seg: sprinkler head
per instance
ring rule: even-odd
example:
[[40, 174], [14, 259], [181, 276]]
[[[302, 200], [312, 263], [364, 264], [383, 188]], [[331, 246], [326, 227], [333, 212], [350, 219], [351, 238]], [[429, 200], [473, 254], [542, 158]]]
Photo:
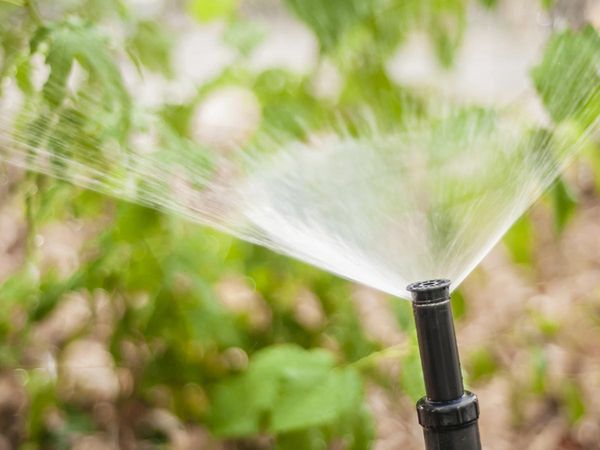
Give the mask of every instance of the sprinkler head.
[[435, 279], [433, 280], [423, 281], [410, 284], [406, 289], [412, 294], [413, 300], [417, 303], [434, 303], [449, 299], [449, 289], [451, 284], [450, 280], [444, 279]]
[[445, 279], [435, 279], [410, 284], [407, 289], [413, 296], [413, 309], [421, 359], [426, 395], [417, 404], [419, 421], [423, 428], [427, 450], [481, 450], [477, 420], [479, 416], [478, 398], [473, 394], [464, 390], [458, 350], [455, 334], [450, 299], [450, 281]]

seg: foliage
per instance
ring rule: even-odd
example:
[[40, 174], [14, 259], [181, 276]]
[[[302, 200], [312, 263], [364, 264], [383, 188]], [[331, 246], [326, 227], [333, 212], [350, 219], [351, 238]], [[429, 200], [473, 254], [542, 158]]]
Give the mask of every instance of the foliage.
[[[533, 70], [533, 77], [537, 88], [552, 118], [558, 122], [568, 119], [576, 120], [584, 129], [597, 119], [600, 109], [600, 75], [596, 69], [600, 63], [600, 36], [593, 26], [589, 25], [582, 30], [577, 32], [567, 30], [553, 37], [548, 45], [542, 63]], [[564, 67], [570, 68], [565, 72]]]
[[[268, 436], [268, 448], [313, 450], [331, 448], [341, 442], [350, 450], [371, 449], [374, 431], [364, 392], [373, 383], [391, 393], [416, 399], [424, 393], [409, 306], [392, 304], [394, 319], [411, 344], [402, 358], [401, 373], [391, 378], [378, 368], [378, 352], [386, 345], [367, 335], [349, 283], [254, 246], [136, 205], [115, 201], [39, 175], [28, 174], [12, 186], [12, 199], [25, 207], [25, 264], [0, 285], [0, 363], [4, 369], [26, 366], [28, 404], [23, 432], [14, 442], [24, 448], [69, 449], [78, 436], [107, 430], [95, 407], [107, 400], [87, 401], [64, 392], [65, 374], [44, 373], [36, 356], [49, 355], [59, 366], [71, 343], [87, 338], [101, 342], [132, 385], [110, 400], [123, 436], [131, 435], [151, 448], [163, 448], [171, 438], [158, 425], [145, 422], [148, 411], [168, 409], [183, 424], [199, 424], [234, 448], [265, 448], [260, 438]], [[335, 123], [337, 113], [351, 119], [356, 106], [369, 102], [383, 130], [401, 125], [406, 110], [420, 108], [422, 95], [394, 82], [385, 71], [385, 61], [413, 30], [426, 30], [443, 67], [450, 67], [463, 38], [468, 3], [464, 0], [285, 0], [285, 5], [316, 35], [320, 48], [319, 62], [334, 60], [341, 77], [341, 91], [336, 105], [314, 94], [312, 74], [297, 74], [281, 67], [253, 73], [243, 67], [265, 36], [261, 27], [246, 18], [238, 0], [190, 0], [185, 9], [198, 23], [221, 22], [223, 42], [238, 53], [230, 66], [203, 85], [186, 101], [158, 105], [163, 123], [158, 133], [166, 154], [189, 152], [211, 170], [211, 153], [191, 142], [192, 116], [199, 102], [217, 88], [235, 83], [250, 88], [262, 103], [262, 128], [285, 130], [289, 136], [301, 138], [324, 123]], [[115, 170], [104, 151], [116, 142], [126, 158], [132, 135], [147, 128], [122, 76], [119, 61], [127, 60], [142, 73], [172, 78], [175, 34], [167, 20], [138, 18], [124, 1], [62, 1], [0, 0], [0, 86], [13, 79], [25, 98], [19, 125], [30, 145], [47, 145], [56, 169], [64, 156], [105, 161], [105, 170]], [[575, 122], [574, 128], [584, 128], [600, 109], [597, 32], [591, 26], [579, 32], [560, 32], [551, 41], [540, 66], [531, 75], [554, 121]], [[45, 261], [36, 240], [51, 226], [70, 222], [82, 223], [91, 230], [80, 249], [77, 267], [65, 273]], [[83, 296], [92, 314], [72, 333], [39, 350], [36, 335], [73, 294]], [[523, 264], [532, 264], [532, 228], [529, 216], [517, 224], [506, 241], [514, 259]], [[562, 181], [552, 190], [557, 230], [564, 229], [577, 206], [567, 182]], [[499, 364], [494, 353], [482, 348], [469, 355], [467, 365], [474, 383], [493, 375]], [[577, 384], [569, 383], [560, 394], [568, 419], [575, 422], [585, 413], [585, 401]], [[315, 326], [300, 320], [296, 310], [297, 299], [308, 292], [314, 297], [322, 317]], [[537, 394], [547, 390], [545, 354], [536, 348], [532, 358], [532, 393]], [[251, 306], [227, 306], [220, 288], [233, 283]], [[41, 58], [50, 70], [42, 86], [35, 87], [35, 61]], [[556, 61], [573, 66], [578, 75], [564, 82], [554, 70]], [[469, 315], [467, 298], [457, 294], [454, 307], [460, 318]], [[80, 85], [69, 85], [76, 69], [84, 73]], [[102, 323], [102, 307], [111, 311], [112, 319]], [[110, 30], [119, 24], [121, 42]], [[497, 1], [481, 0], [491, 9]]]
[[310, 427], [322, 426], [339, 422], [341, 418], [351, 416], [360, 409], [361, 397], [361, 381], [358, 373], [351, 368], [335, 368], [332, 356], [321, 350], [307, 351], [292, 346], [287, 347], [273, 347], [254, 354], [248, 369], [243, 375], [222, 381], [214, 389], [213, 405], [211, 423], [216, 434], [223, 436], [250, 436], [258, 434], [264, 430], [277, 434], [284, 434]]

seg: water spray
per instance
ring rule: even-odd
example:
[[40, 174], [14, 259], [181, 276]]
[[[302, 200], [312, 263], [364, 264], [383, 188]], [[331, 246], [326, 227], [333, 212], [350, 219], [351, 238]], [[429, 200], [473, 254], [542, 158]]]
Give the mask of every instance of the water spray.
[[438, 279], [414, 283], [407, 287], [413, 298], [413, 308], [425, 385], [426, 395], [417, 402], [418, 419], [424, 431], [425, 445], [427, 450], [482, 450], [478, 425], [479, 409], [477, 397], [472, 393], [464, 390], [450, 300], [450, 280]]

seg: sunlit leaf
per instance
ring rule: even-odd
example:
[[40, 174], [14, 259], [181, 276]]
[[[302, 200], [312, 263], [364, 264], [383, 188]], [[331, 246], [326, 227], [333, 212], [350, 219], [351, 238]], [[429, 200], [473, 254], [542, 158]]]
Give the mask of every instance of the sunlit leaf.
[[[247, 436], [258, 432], [264, 427], [273, 433], [284, 433], [334, 422], [353, 410], [360, 404], [362, 396], [362, 381], [352, 369], [336, 368], [331, 355], [321, 350], [306, 351], [293, 346], [283, 346], [264, 349], [255, 355], [248, 370], [245, 374], [219, 384], [213, 392], [213, 401], [212, 422], [215, 433], [224, 436]], [[240, 399], [244, 399], [242, 405], [238, 404]]]
[[593, 26], [589, 25], [579, 31], [567, 30], [553, 36], [547, 45], [542, 62], [532, 72], [533, 78], [536, 88], [552, 118], [557, 122], [569, 119], [577, 121], [584, 129], [596, 121], [600, 115], [600, 74], [598, 70], [600, 66], [600, 36]]

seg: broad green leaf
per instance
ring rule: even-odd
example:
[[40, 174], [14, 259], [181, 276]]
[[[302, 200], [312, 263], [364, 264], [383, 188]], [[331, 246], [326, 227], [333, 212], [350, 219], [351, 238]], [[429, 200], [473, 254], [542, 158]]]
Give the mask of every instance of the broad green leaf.
[[269, 413], [275, 408], [278, 398], [279, 385], [282, 379], [297, 379], [301, 381], [308, 379], [313, 381], [332, 367], [333, 361], [329, 354], [323, 351], [309, 352], [293, 346], [283, 346], [265, 349], [255, 354], [248, 370], [245, 374], [220, 383], [213, 392], [211, 422], [214, 432], [218, 435], [234, 437], [239, 436], [248, 436], [259, 432], [264, 420], [268, 418]]
[[532, 72], [533, 79], [537, 90], [548, 111], [556, 123], [569, 119], [577, 121], [584, 130], [598, 120], [600, 113], [600, 36], [593, 26], [589, 25], [579, 31], [567, 30], [553, 36], [547, 45], [542, 62]]
[[[210, 421], [214, 433], [219, 436], [235, 437], [257, 435], [261, 430], [261, 422], [263, 415], [273, 402], [274, 394], [269, 388], [268, 383], [272, 380], [264, 380], [263, 390], [252, 378], [243, 376], [230, 380], [226, 380], [220, 383], [212, 393], [212, 405]], [[259, 388], [259, 393], [254, 389]]]
[[[92, 111], [81, 111], [97, 119], [98, 114], [104, 109], [117, 115], [115, 122], [119, 123], [123, 132], [128, 128], [130, 100], [115, 59], [109, 50], [107, 40], [103, 33], [96, 28], [74, 19], [52, 24], [39, 30], [31, 41], [32, 52], [36, 52], [41, 42], [46, 42], [48, 46], [46, 61], [50, 68], [50, 74], [43, 88], [43, 96], [53, 108], [61, 104], [66, 95], [66, 84], [75, 60], [87, 72], [89, 79], [86, 87], [89, 91], [84, 93], [79, 108], [92, 108]], [[100, 96], [95, 100], [96, 95]]]
[[330, 371], [312, 379], [308, 377], [304, 379], [297, 378], [284, 381], [280, 388], [279, 399], [271, 416], [270, 431], [278, 433], [301, 429], [333, 422], [344, 414], [360, 405], [362, 383], [357, 373], [350, 369], [331, 369]]
[[285, 433], [312, 427], [333, 423], [352, 411], [360, 405], [362, 398], [362, 381], [353, 369], [335, 367], [333, 357], [322, 349], [309, 351], [289, 345], [269, 348], [255, 354], [246, 373], [222, 382], [213, 389], [211, 422], [214, 432], [219, 435], [232, 437], [248, 436], [263, 430], [267, 430], [274, 433]]
[[[70, 19], [38, 27], [29, 42], [31, 54], [44, 52], [50, 71], [48, 78], [42, 88], [41, 97], [45, 102], [35, 103], [35, 110], [24, 109], [22, 129], [27, 143], [34, 149], [45, 145], [51, 153], [50, 160], [53, 170], [59, 177], [68, 179], [66, 161], [83, 161], [98, 173], [105, 173], [114, 168], [108, 163], [115, 158], [107, 152], [124, 148], [113, 144], [125, 144], [130, 127], [131, 105], [129, 95], [124, 85], [116, 59], [111, 51], [105, 34], [95, 27], [76, 19]], [[26, 63], [18, 73], [20, 88], [38, 101], [29, 80], [28, 69]], [[75, 65], [82, 73], [81, 80], [67, 89], [67, 85]]]
[[299, 375], [306, 376], [307, 373], [314, 372], [320, 374], [328, 370], [335, 365], [332, 355], [328, 352], [320, 349], [308, 351], [293, 345], [283, 345], [269, 348], [256, 353], [252, 360], [252, 368], [255, 373], [267, 376], [270, 374], [284, 374], [290, 378], [298, 377]]

